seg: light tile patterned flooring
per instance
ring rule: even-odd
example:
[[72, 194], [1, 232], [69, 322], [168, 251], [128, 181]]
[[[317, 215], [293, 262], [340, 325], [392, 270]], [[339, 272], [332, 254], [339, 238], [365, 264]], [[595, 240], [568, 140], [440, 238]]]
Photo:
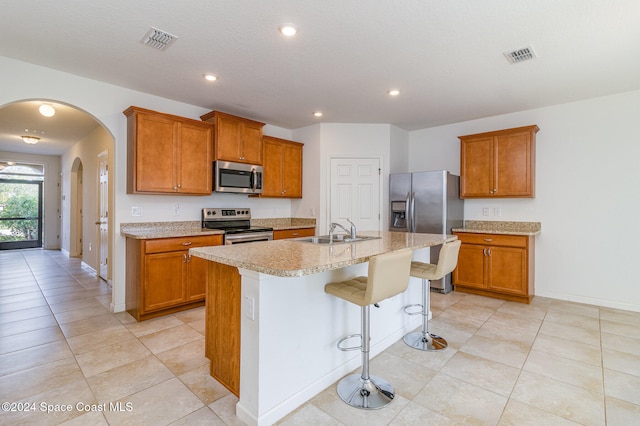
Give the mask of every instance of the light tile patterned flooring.
[[[540, 298], [527, 305], [451, 292], [446, 295], [432, 293], [432, 330], [446, 338], [451, 346], [440, 353], [415, 351], [399, 341], [371, 361], [371, 372], [390, 381], [396, 389], [396, 399], [383, 410], [367, 411], [353, 409], [339, 400], [332, 385], [281, 421], [281, 425], [458, 425], [462, 424], [485, 425], [640, 425], [640, 313]], [[126, 313], [111, 314], [108, 309], [111, 298], [110, 287], [82, 267], [78, 259], [71, 259], [56, 250], [0, 251], [0, 401], [28, 404], [23, 412], [0, 412], [1, 424], [127, 424], [242, 425], [234, 415], [237, 399], [208, 375], [208, 361], [204, 356], [204, 309], [200, 308], [139, 323]], [[111, 410], [108, 403], [120, 403], [121, 411]], [[106, 411], [94, 410], [106, 402]], [[42, 412], [48, 405], [57, 412]], [[70, 403], [72, 411], [59, 411]]]

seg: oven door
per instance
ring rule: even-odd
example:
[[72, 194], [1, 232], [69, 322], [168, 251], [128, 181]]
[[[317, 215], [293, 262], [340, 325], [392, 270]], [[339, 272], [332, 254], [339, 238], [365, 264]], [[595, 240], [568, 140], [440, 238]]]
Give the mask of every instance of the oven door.
[[263, 192], [262, 186], [263, 178], [263, 166], [220, 161], [215, 161], [214, 166], [213, 183], [214, 191], [218, 192], [237, 193], [260, 194]]
[[265, 231], [263, 232], [254, 232], [231, 234], [225, 234], [224, 243], [225, 245], [229, 245], [245, 243], [260, 241], [268, 241], [273, 240], [273, 231]]

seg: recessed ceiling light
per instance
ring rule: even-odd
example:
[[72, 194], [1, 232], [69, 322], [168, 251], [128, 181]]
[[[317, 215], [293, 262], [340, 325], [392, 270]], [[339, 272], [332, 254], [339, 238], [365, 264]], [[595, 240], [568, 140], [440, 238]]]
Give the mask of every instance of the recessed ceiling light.
[[204, 74], [204, 78], [209, 81], [215, 81], [219, 78], [218, 77], [212, 74]]
[[392, 89], [388, 91], [388, 94], [391, 96], [398, 96], [400, 93], [400, 91], [396, 89]]
[[320, 117], [324, 114], [322, 113], [323, 112], [317, 111], [312, 114], [316, 117]]
[[279, 30], [284, 36], [290, 37], [294, 36], [297, 32], [297, 30], [294, 26], [290, 24], [287, 24], [280, 27]]
[[53, 106], [49, 104], [42, 104], [39, 108], [39, 110], [40, 114], [46, 117], [50, 117], [54, 116], [56, 112]]

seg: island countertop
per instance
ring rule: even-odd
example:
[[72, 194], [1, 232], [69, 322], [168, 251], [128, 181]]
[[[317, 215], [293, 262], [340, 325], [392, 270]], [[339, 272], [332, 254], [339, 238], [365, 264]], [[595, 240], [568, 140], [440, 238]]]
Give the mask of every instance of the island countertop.
[[192, 255], [211, 261], [280, 277], [298, 277], [346, 267], [350, 265], [367, 262], [373, 256], [406, 249], [417, 250], [455, 240], [457, 237], [450, 235], [376, 231], [358, 232], [359, 235], [378, 238], [351, 243], [318, 244], [302, 241], [307, 238], [259, 242], [224, 246], [193, 248], [188, 252]]

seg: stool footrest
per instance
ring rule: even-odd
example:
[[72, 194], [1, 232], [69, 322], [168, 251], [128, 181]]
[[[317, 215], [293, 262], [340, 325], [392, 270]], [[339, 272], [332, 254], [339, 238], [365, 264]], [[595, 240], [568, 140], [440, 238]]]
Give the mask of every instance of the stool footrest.
[[[423, 315], [423, 305], [421, 304], [411, 304], [403, 307], [405, 314], [410, 315]], [[420, 311], [415, 311], [413, 312], [408, 310], [411, 309], [416, 308], [416, 307], [420, 308]]]
[[344, 351], [361, 350], [362, 346], [362, 344], [361, 344], [357, 346], [347, 347], [343, 347], [342, 345], [346, 340], [358, 337], [362, 340], [362, 334], [353, 334], [345, 337], [339, 340], [336, 346], [339, 350]]

